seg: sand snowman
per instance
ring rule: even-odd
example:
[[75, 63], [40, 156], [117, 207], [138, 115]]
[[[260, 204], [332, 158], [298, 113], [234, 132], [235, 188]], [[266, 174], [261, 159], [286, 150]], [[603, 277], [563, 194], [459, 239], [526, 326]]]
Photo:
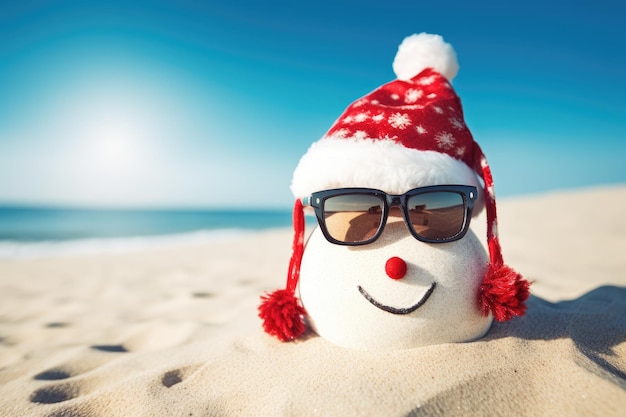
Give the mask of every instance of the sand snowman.
[[[497, 234], [496, 209], [492, 178], [487, 160], [465, 124], [460, 101], [450, 83], [459, 69], [455, 52], [439, 35], [421, 34], [407, 37], [400, 45], [392, 66], [397, 78], [351, 104], [322, 138], [313, 144], [299, 162], [292, 179], [292, 191], [296, 198], [294, 210], [294, 240], [286, 287], [263, 296], [259, 312], [265, 331], [283, 341], [295, 340], [309, 327], [320, 336], [337, 345], [354, 349], [377, 350], [403, 349], [445, 343], [477, 340], [488, 332], [493, 320], [504, 321], [524, 314], [529, 284], [516, 272], [504, 264]], [[487, 213], [487, 252], [469, 227], [471, 219], [485, 208]], [[315, 214], [319, 225], [304, 244], [304, 210]]]

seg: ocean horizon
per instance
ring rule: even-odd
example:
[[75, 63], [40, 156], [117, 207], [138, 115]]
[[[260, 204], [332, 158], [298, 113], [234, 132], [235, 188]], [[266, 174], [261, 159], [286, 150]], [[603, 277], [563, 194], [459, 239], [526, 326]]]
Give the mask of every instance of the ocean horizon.
[[112, 252], [125, 252], [149, 248], [193, 244], [225, 239], [261, 230], [291, 226], [292, 215], [290, 210], [282, 209], [247, 210], [238, 208], [228, 209], [114, 209], [13, 206], [0, 206], [0, 259], [15, 258]]

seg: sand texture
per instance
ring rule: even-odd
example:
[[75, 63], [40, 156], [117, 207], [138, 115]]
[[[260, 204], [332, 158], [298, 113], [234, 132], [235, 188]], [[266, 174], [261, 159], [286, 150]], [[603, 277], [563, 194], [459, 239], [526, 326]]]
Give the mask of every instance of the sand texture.
[[[626, 416], [626, 185], [547, 194], [499, 201], [500, 234], [506, 261], [534, 282], [527, 316], [494, 325], [485, 338], [469, 343], [440, 345], [383, 353], [341, 349], [310, 333], [297, 343], [282, 343], [264, 334], [255, 313], [260, 293], [283, 286], [292, 238], [290, 230], [273, 230], [202, 245], [131, 253], [0, 261], [0, 416], [84, 417], [107, 416], [593, 416]], [[484, 236], [484, 217], [472, 222], [478, 236]]]

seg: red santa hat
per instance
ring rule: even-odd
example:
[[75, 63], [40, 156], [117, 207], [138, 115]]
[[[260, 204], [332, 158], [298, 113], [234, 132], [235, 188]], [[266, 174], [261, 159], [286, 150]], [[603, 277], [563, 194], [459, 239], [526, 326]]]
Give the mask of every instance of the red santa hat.
[[294, 240], [286, 288], [263, 296], [259, 312], [265, 331], [284, 341], [297, 338], [304, 330], [303, 316], [305, 312], [295, 295], [303, 249], [304, 223], [301, 198], [320, 190], [348, 187], [363, 187], [380, 189], [388, 193], [401, 194], [410, 189], [428, 185], [453, 184], [473, 185], [483, 191], [474, 211], [475, 216], [485, 207], [487, 212], [487, 239], [490, 261], [477, 301], [484, 315], [492, 314], [496, 320], [501, 321], [525, 314], [525, 302], [529, 295], [529, 283], [513, 270], [504, 264], [497, 232], [496, 202], [490, 168], [480, 147], [475, 141], [465, 123], [461, 103], [450, 82], [459, 69], [455, 51], [441, 36], [422, 33], [407, 37], [400, 45], [392, 66], [397, 78], [351, 104], [335, 122], [324, 136], [310, 147], [294, 171], [291, 189], [296, 198], [294, 210]]

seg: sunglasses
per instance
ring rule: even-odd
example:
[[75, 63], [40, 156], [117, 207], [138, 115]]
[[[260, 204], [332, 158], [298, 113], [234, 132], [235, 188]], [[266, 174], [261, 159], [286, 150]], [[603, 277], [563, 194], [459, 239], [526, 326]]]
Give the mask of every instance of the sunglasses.
[[475, 186], [455, 185], [438, 185], [412, 189], [401, 195], [392, 195], [376, 189], [360, 188], [345, 188], [326, 190], [313, 193], [302, 200], [303, 205], [313, 207], [322, 233], [329, 242], [340, 245], [356, 246], [372, 243], [382, 234], [389, 217], [398, 218], [402, 217], [410, 232], [417, 240], [428, 243], [445, 243], [461, 239], [468, 230], [473, 207], [477, 197], [477, 190]]

